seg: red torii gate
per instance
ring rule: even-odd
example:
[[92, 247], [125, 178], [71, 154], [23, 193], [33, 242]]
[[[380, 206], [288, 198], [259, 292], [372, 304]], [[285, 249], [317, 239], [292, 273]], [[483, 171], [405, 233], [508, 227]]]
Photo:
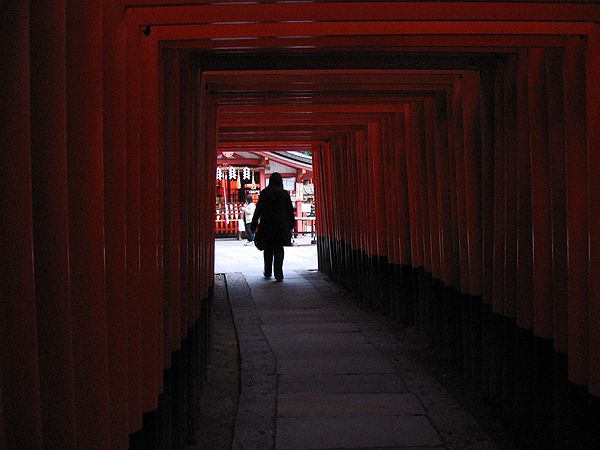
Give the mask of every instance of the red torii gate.
[[[412, 281], [423, 287], [414, 307], [429, 307], [439, 286], [429, 275], [458, 261], [452, 276], [457, 305], [491, 304], [495, 315], [485, 317], [494, 337], [531, 343], [531, 334], [551, 341], [557, 356], [568, 357], [568, 380], [572, 381], [574, 424], [582, 427], [597, 414], [600, 394], [599, 324], [600, 242], [596, 230], [600, 221], [600, 153], [600, 92], [599, 9], [597, 4], [461, 2], [343, 3], [226, 5], [177, 5], [178, 1], [124, 5], [116, 1], [92, 5], [87, 2], [45, 0], [30, 8], [28, 1], [8, 4], [0, 38], [7, 63], [2, 74], [2, 184], [2, 271], [0, 446], [126, 447], [129, 434], [139, 430], [146, 412], [145, 433], [159, 440], [160, 432], [154, 424], [166, 368], [182, 377], [183, 354], [199, 345], [198, 334], [206, 330], [205, 316], [212, 283], [212, 235], [209, 209], [213, 193], [202, 181], [212, 178], [217, 137], [216, 107], [199, 87], [201, 72], [187, 49], [230, 51], [287, 45], [305, 47], [428, 52], [432, 61], [441, 53], [507, 53], [506, 62], [497, 67], [492, 87], [469, 79], [454, 87], [450, 103], [413, 101], [401, 112], [362, 127], [338, 127], [311, 134], [327, 141], [316, 158], [323, 204], [321, 267], [342, 283], [357, 262], [373, 267], [379, 238], [357, 223], [344, 223], [343, 198], [336, 196], [330, 174], [371, 175], [373, 189], [407, 208], [400, 215], [410, 222], [410, 236], [388, 244], [388, 256], [410, 241]], [[406, 190], [382, 189], [375, 175], [395, 167], [406, 167]], [[499, 392], [508, 411], [527, 380], [521, 376]], [[484, 113], [481, 141], [481, 173], [476, 157], [479, 146], [472, 132], [480, 110]], [[191, 381], [177, 395], [188, 395], [192, 404], [196, 387]], [[482, 233], [482, 254], [470, 245], [480, 229]], [[394, 220], [385, 226], [376, 220], [377, 228], [395, 236]], [[364, 194], [360, 203], [372, 208], [379, 198]], [[461, 308], [466, 325], [476, 308]], [[585, 439], [586, 434], [573, 427], [573, 438]], [[377, 260], [377, 268], [387, 270], [386, 261]], [[278, 137], [292, 136], [284, 128]], [[242, 20], [253, 24], [226, 24]]]

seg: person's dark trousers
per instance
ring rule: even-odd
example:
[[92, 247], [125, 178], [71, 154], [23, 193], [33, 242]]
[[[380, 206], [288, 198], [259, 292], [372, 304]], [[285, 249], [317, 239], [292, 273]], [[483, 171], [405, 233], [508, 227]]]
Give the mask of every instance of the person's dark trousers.
[[251, 223], [245, 223], [245, 232], [247, 237], [247, 241], [251, 243], [254, 239], [254, 235], [252, 232], [251, 227]]
[[282, 269], [284, 257], [284, 250], [282, 245], [277, 247], [271, 247], [265, 248], [264, 253], [264, 276], [271, 276], [271, 269], [273, 268], [275, 277], [277, 280], [281, 280], [284, 278]]

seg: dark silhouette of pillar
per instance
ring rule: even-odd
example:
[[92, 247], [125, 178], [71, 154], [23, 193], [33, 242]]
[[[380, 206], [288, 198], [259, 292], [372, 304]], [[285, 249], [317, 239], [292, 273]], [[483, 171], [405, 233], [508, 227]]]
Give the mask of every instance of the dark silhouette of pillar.
[[102, 3], [92, 4], [78, 0], [68, 0], [66, 4], [67, 80], [67, 134], [69, 213], [69, 240], [71, 283], [73, 346], [75, 377], [75, 402], [77, 438], [77, 446], [83, 448], [110, 447], [109, 391], [107, 333], [107, 312], [104, 255], [103, 106], [103, 80]]
[[31, 95], [33, 206], [36, 279], [36, 297], [44, 446], [56, 448], [76, 448], [75, 431], [75, 399], [70, 277], [69, 258], [69, 226], [67, 140], [67, 123], [65, 29], [65, 1], [44, 1], [31, 10]]
[[142, 444], [141, 436], [142, 418], [142, 333], [141, 317], [142, 311], [141, 294], [140, 251], [141, 242], [140, 219], [141, 186], [140, 175], [140, 119], [140, 65], [138, 60], [139, 54], [138, 46], [142, 35], [134, 24], [128, 23], [127, 36], [127, 42], [126, 143], [126, 247], [127, 293], [127, 332], [128, 394], [129, 431], [132, 435], [131, 442], [131, 448], [139, 448]]
[[5, 440], [8, 447], [42, 448], [41, 416], [34, 275], [31, 171], [30, 96], [30, 39], [29, 26], [30, 14], [28, 2], [9, 2], [3, 7], [0, 37], [0, 53], [3, 68], [0, 72], [0, 83], [3, 100], [0, 107], [0, 140], [3, 146], [0, 158], [0, 197], [2, 205], [0, 228], [0, 279], [2, 283], [0, 302], [0, 368], [2, 385]]
[[127, 342], [128, 332], [126, 246], [126, 93], [127, 72], [125, 12], [119, 2], [104, 2], [103, 13], [103, 142], [105, 250], [107, 318], [110, 325], [108, 329], [108, 356], [111, 444], [113, 448], [126, 448], [129, 440], [128, 411], [128, 373]]

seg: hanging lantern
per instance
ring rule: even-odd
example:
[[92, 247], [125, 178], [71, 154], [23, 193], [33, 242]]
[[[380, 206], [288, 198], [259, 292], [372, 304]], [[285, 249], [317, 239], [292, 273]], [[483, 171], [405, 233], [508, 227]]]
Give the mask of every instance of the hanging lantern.
[[242, 183], [239, 172], [238, 171], [237, 178], [237, 189], [242, 189]]
[[251, 173], [249, 167], [244, 167], [243, 170], [243, 180], [250, 180], [251, 178]]
[[217, 167], [216, 172], [216, 178], [218, 181], [222, 181], [223, 179], [223, 169], [222, 171], [221, 167]]
[[228, 169], [228, 176], [229, 180], [233, 180], [236, 179], [236, 171], [235, 167], [231, 166]]

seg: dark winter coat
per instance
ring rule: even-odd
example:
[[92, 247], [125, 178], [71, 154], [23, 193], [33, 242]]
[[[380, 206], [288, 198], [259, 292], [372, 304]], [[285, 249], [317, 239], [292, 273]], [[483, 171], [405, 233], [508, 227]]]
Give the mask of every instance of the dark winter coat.
[[292, 203], [288, 192], [282, 188], [273, 186], [269, 186], [261, 191], [251, 225], [253, 231], [258, 228], [263, 237], [264, 242], [267, 247], [287, 246], [291, 245], [291, 234], [290, 230], [294, 229], [295, 221]]

